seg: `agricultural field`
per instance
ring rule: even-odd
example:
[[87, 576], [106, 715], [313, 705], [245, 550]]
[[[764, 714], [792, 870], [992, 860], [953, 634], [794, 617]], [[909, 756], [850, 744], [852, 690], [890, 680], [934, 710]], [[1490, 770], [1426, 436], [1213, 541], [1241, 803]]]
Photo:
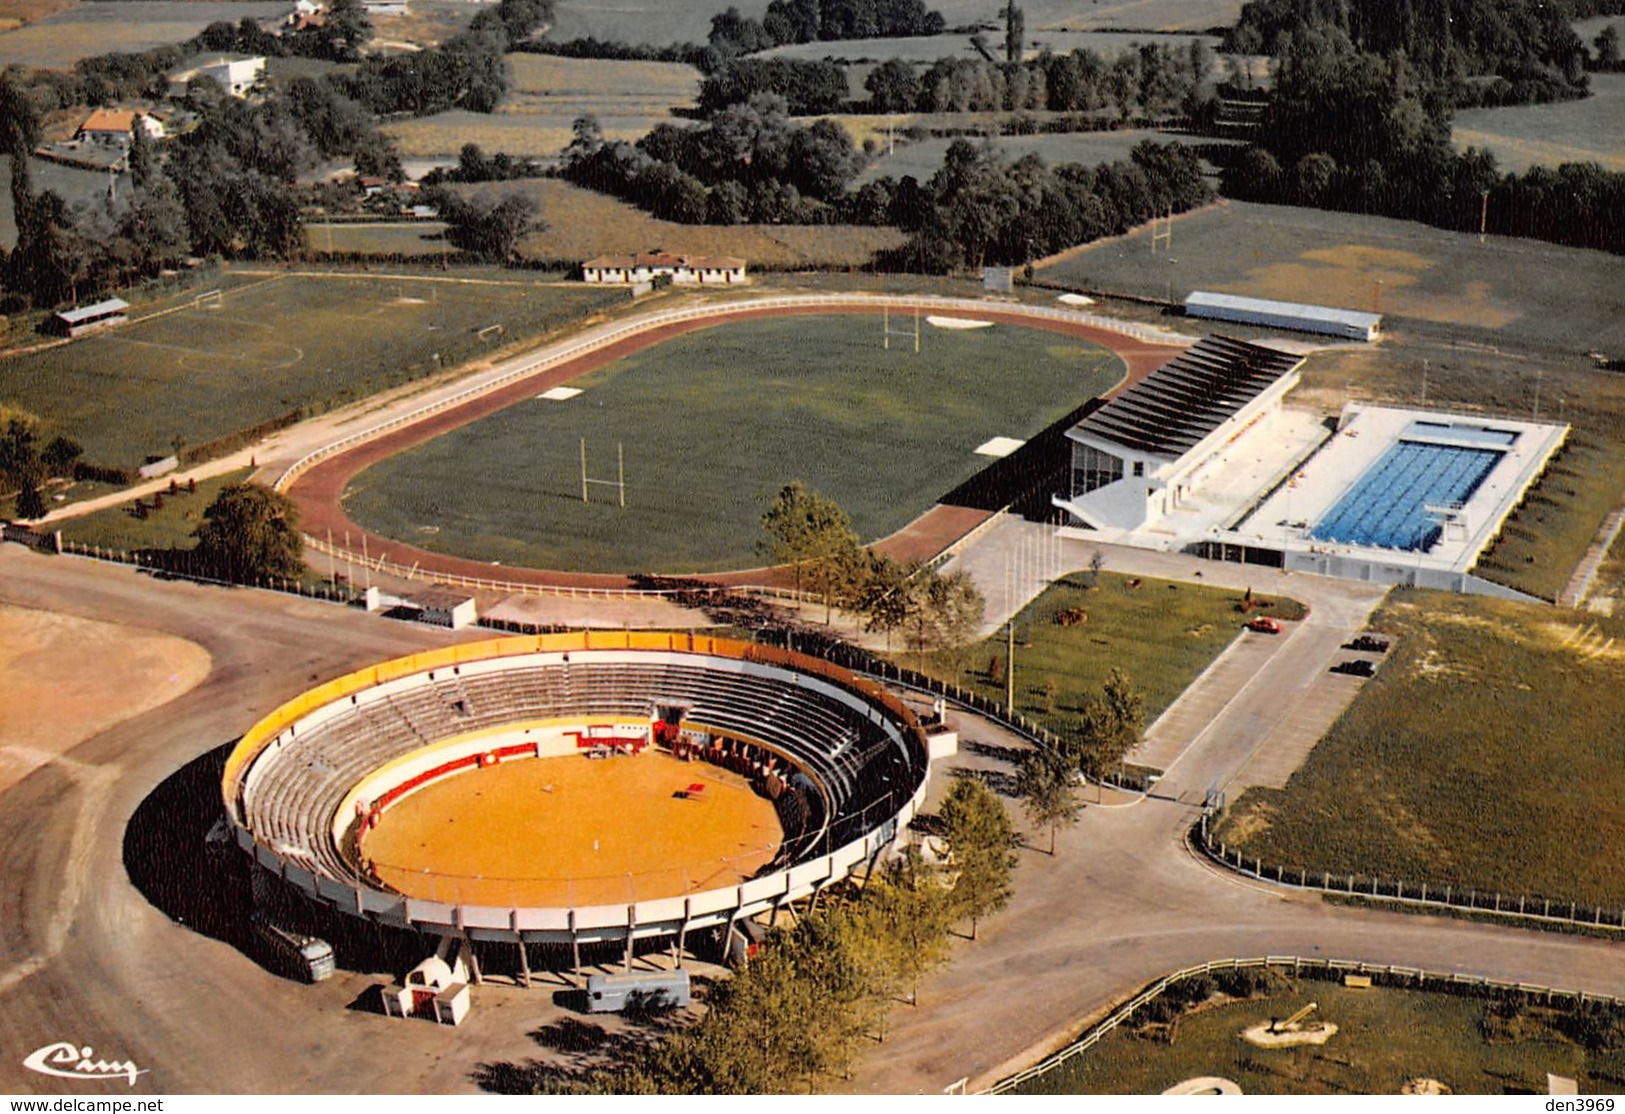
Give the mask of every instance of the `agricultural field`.
[[540, 179], [473, 187], [482, 192], [524, 192], [538, 200], [545, 229], [526, 238], [522, 254], [533, 260], [574, 264], [604, 253], [630, 253], [658, 248], [677, 253], [734, 255], [745, 259], [751, 268], [792, 269], [807, 267], [863, 267], [877, 251], [902, 244], [904, 237], [894, 229], [869, 227], [777, 225], [706, 226], [678, 224], [657, 219], [617, 199], [558, 180]]
[[[217, 308], [194, 306], [194, 293], [142, 308], [143, 317], [127, 325], [29, 355], [0, 360], [0, 402], [38, 414], [50, 434], [62, 433], [82, 442], [91, 461], [126, 467], [247, 428], [299, 409], [321, 409], [444, 370], [521, 338], [545, 332], [625, 301], [624, 291], [561, 288], [504, 277], [482, 281], [468, 276], [450, 282], [415, 276], [238, 276], [222, 281], [223, 303]], [[503, 334], [482, 340], [477, 331], [502, 324]]]
[[[1625, 1055], [1589, 1049], [1569, 1036], [1564, 1010], [1533, 1006], [1499, 1007], [1480, 997], [1390, 988], [1352, 989], [1333, 983], [1275, 977], [1273, 990], [1263, 997], [1229, 1000], [1220, 995], [1178, 1019], [1169, 1040], [1155, 1039], [1126, 1023], [1083, 1053], [1018, 1090], [1017, 1094], [1157, 1094], [1182, 1081], [1209, 1075], [1230, 1079], [1246, 1094], [1322, 1094], [1397, 1095], [1410, 1080], [1435, 1079], [1456, 1094], [1546, 1094], [1548, 1072], [1577, 1079], [1584, 1094], [1617, 1092], [1625, 1075]], [[1338, 1030], [1324, 1045], [1261, 1049], [1238, 1039], [1244, 1028], [1287, 1016], [1312, 1003], [1318, 1006], [1310, 1018], [1337, 1024]]]
[[[1029, 0], [1023, 5], [1029, 37], [1049, 30], [1205, 31], [1235, 23], [1244, 0], [1106, 0], [1081, 6], [1074, 0]], [[675, 42], [706, 42], [712, 16], [721, 10], [714, 0], [633, 0], [609, 6], [598, 0], [560, 0], [549, 39], [565, 40], [586, 36], [660, 45]], [[997, 7], [980, 0], [939, 0], [927, 6], [942, 13], [950, 28], [980, 23], [993, 27]], [[767, 8], [766, 0], [743, 0], [734, 5], [745, 16], [760, 18]]]
[[589, 112], [597, 118], [607, 138], [634, 141], [671, 116], [673, 109], [693, 106], [702, 76], [692, 67], [680, 64], [605, 60], [581, 60], [514, 52], [506, 57], [514, 79], [513, 90], [493, 115], [456, 110], [389, 124], [384, 127], [408, 157], [455, 156], [466, 142], [477, 143], [489, 153], [503, 152], [517, 156], [553, 158], [571, 141], [573, 120]]
[[[1048, 164], [1077, 163], [1091, 166], [1127, 159], [1133, 147], [1145, 141], [1163, 144], [1177, 142], [1190, 144], [1193, 137], [1152, 129], [1123, 129], [1125, 130], [996, 137], [984, 140], [1012, 160], [1036, 153]], [[953, 138], [932, 138], [899, 146], [894, 153], [877, 158], [858, 176], [857, 185], [886, 175], [898, 179], [910, 175], [925, 183], [942, 165]], [[883, 132], [877, 139], [878, 144], [885, 145]]]
[[1545, 104], [1462, 110], [1455, 114], [1452, 135], [1456, 148], [1476, 147], [1493, 153], [1501, 170], [1522, 172], [1535, 165], [1555, 166], [1567, 162], [1595, 162], [1612, 171], [1625, 171], [1625, 73], [1594, 73], [1589, 76], [1591, 95], [1583, 99]]
[[1252, 856], [1294, 867], [1617, 905], [1625, 895], [1625, 860], [1617, 853], [1625, 834], [1625, 705], [1617, 697], [1625, 677], [1625, 619], [1473, 597], [1397, 590], [1371, 624], [1395, 641], [1387, 661], [1283, 790], [1250, 789], [1230, 806], [1220, 837]]
[[[1220, 588], [1100, 572], [1094, 588], [1088, 571], [1073, 573], [1050, 586], [1016, 616], [1016, 711], [1058, 733], [1075, 728], [1083, 696], [1098, 696], [1112, 668], [1123, 670], [1144, 697], [1147, 726], [1230, 644], [1248, 616], [1237, 609], [1241, 594]], [[1007, 638], [1003, 629], [969, 651], [924, 661], [925, 671], [1002, 703], [1006, 692]], [[1301, 616], [1301, 604], [1280, 599], [1272, 612], [1287, 618]], [[914, 654], [896, 654], [901, 664], [915, 665]], [[1063, 626], [1062, 616], [1083, 619]]]
[[0, 33], [38, 21], [72, 6], [78, 0], [0, 0]]
[[[875, 315], [821, 315], [753, 320], [696, 331], [591, 372], [570, 384], [585, 394], [565, 401], [538, 399], [521, 403], [375, 465], [355, 478], [344, 502], [352, 518], [375, 531], [432, 550], [480, 560], [575, 571], [688, 573], [762, 564], [760, 517], [781, 485], [798, 479], [841, 503], [866, 542], [899, 529], [990, 461], [973, 450], [993, 435], [1028, 438], [1117, 381], [1124, 370], [1118, 357], [1091, 344], [1043, 330], [1003, 325], [977, 330], [925, 330], [920, 354], [909, 344], [883, 349], [883, 320]], [[581, 440], [585, 438], [589, 476], [615, 479], [617, 444], [625, 446], [626, 508], [617, 507], [613, 488], [594, 488], [592, 504], [581, 501]]]
[[1569, 352], [1625, 349], [1625, 288], [1618, 282], [1619, 258], [1605, 253], [1499, 236], [1481, 245], [1476, 235], [1435, 229], [1419, 223], [1334, 212], [1232, 201], [1176, 218], [1171, 250], [1152, 257], [1149, 228], [1091, 245], [1039, 271], [1045, 281], [1162, 298], [1170, 289], [1176, 300], [1197, 289], [1319, 303], [1369, 311], [1379, 296], [1381, 312], [1401, 320], [1390, 321], [1390, 332], [1407, 331], [1418, 323], [1449, 326], [1452, 338], [1533, 345]]
[[305, 242], [307, 250], [320, 254], [410, 257], [448, 254], [456, 250], [444, 239], [445, 223], [436, 221], [414, 221], [410, 222], [365, 222], [307, 223], [305, 227]]
[[[70, 206], [95, 201], [105, 197], [108, 186], [108, 176], [103, 172], [81, 169], [39, 159], [30, 159], [30, 168], [33, 187], [37, 190], [51, 190], [63, 198]], [[9, 160], [0, 160], [0, 247], [10, 248], [16, 244], [16, 230], [10, 184]], [[120, 189], [127, 183], [127, 177], [120, 176]]]
[[209, 23], [223, 20], [236, 23], [245, 18], [262, 19], [283, 15], [289, 8], [287, 4], [272, 2], [243, 2], [236, 0], [201, 3], [190, 0], [88, 0], [22, 27], [0, 34], [0, 60], [44, 68], [67, 69], [80, 58], [116, 51], [132, 52], [185, 41], [200, 33]]

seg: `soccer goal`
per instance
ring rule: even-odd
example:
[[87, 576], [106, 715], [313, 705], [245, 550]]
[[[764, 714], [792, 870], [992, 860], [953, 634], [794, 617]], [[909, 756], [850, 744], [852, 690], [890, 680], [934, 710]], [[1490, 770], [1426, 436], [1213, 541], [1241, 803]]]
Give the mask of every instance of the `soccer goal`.
[[217, 288], [212, 290], [200, 293], [194, 296], [192, 305], [194, 309], [217, 309], [223, 307], [223, 292]]

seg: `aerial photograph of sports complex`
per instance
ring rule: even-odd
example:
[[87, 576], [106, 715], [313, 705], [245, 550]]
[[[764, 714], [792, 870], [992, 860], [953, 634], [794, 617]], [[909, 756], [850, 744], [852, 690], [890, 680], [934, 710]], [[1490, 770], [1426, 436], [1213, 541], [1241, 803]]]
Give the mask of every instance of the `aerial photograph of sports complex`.
[[203, 1095], [1042, 1095], [1535, 1095], [1547, 1110], [1612, 1110], [1625, 1070], [1625, 2], [1591, 0], [987, 0], [0, 0], [0, 1094], [96, 1101]]

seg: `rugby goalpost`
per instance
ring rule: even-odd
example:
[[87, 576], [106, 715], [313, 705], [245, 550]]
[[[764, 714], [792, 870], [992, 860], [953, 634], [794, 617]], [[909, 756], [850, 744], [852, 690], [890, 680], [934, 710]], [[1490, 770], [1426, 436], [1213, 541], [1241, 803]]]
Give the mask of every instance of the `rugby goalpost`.
[[889, 307], [883, 307], [883, 349], [889, 350], [892, 337], [912, 337], [914, 352], [918, 353], [920, 349], [920, 313], [918, 307], [914, 308], [911, 328], [906, 325], [895, 330], [890, 324], [890, 316]]
[[580, 442], [580, 453], [582, 497], [584, 503], [590, 503], [589, 485], [595, 484], [617, 488], [619, 508], [625, 508], [625, 489], [624, 446], [623, 442], [617, 442], [617, 479], [592, 478], [588, 475], [587, 464], [587, 441], [583, 437]]

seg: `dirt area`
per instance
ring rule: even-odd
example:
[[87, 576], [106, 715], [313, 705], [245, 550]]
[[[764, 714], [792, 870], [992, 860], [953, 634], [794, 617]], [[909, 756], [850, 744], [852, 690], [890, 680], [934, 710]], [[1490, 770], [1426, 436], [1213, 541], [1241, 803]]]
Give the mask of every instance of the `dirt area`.
[[49, 16], [76, 6], [79, 0], [0, 0], [0, 30], [8, 30], [14, 27], [36, 22]]
[[680, 761], [662, 753], [594, 760], [576, 756], [515, 761], [433, 782], [394, 805], [362, 846], [380, 878], [399, 891], [424, 898], [509, 907], [564, 907], [650, 900], [731, 885], [751, 876], [775, 854], [783, 835], [773, 804], [756, 794], [742, 777], [706, 763]]
[[212, 661], [205, 649], [187, 640], [133, 628], [26, 608], [0, 605], [0, 792], [102, 730], [175, 699], [208, 676]]

